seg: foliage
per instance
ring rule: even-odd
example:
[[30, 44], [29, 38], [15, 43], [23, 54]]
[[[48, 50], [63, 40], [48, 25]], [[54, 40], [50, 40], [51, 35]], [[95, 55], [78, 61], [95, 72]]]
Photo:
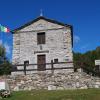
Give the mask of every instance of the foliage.
[[95, 60], [100, 59], [100, 47], [97, 47], [95, 50], [91, 51], [86, 51], [88, 52], [81, 54], [83, 53], [75, 53], [74, 51], [73, 55], [74, 53], [74, 64], [75, 68], [79, 68], [82, 67], [90, 71], [94, 71], [95, 67]]
[[6, 59], [6, 54], [5, 49], [1, 44], [0, 47], [0, 75], [9, 74], [10, 74], [11, 70], [11, 65], [7, 58]]
[[5, 49], [1, 44], [0, 47], [0, 57], [5, 57]]
[[11, 97], [3, 99], [6, 100], [100, 100], [100, 90], [98, 89], [87, 89], [85, 90], [63, 90], [53, 91], [41, 90], [27, 91], [13, 92], [11, 96]]

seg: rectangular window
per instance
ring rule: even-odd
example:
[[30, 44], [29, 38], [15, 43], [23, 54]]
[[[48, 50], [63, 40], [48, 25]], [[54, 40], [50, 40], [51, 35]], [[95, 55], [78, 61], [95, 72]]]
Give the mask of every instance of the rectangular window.
[[29, 61], [27, 60], [28, 61], [24, 61], [24, 65], [29, 65]]
[[37, 44], [45, 44], [45, 32], [41, 32], [43, 33], [37, 33]]
[[58, 59], [54, 59], [54, 63], [58, 63]]

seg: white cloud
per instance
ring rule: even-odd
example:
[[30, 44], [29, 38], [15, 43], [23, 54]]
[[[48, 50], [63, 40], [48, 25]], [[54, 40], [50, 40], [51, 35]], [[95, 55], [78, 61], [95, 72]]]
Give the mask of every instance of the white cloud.
[[5, 42], [4, 46], [6, 50], [6, 53], [10, 54], [11, 53], [10, 48], [10, 46], [6, 43]]
[[80, 39], [80, 37], [76, 35], [74, 37], [74, 43], [79, 43]]

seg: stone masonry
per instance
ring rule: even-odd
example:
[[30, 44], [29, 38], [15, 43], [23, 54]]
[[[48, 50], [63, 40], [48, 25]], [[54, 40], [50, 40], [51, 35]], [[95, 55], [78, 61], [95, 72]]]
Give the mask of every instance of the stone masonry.
[[[72, 62], [72, 63], [60, 65], [59, 68], [61, 65], [61, 69], [63, 67], [73, 67], [73, 62], [72, 45], [72, 30], [70, 25], [63, 24], [40, 16], [40, 17], [34, 20], [34, 21], [24, 25], [23, 26], [19, 28], [14, 30], [13, 33], [13, 52], [12, 63], [15, 64], [24, 64], [24, 61], [29, 61], [29, 64], [37, 64], [37, 55], [46, 55], [46, 63], [50, 63], [52, 61], [50, 60], [58, 59], [58, 62]], [[46, 43], [44, 44], [37, 45], [37, 33], [41, 33], [39, 32], [45, 32], [46, 36]], [[37, 66], [30, 66], [27, 68], [33, 69], [37, 69]], [[18, 69], [23, 69], [23, 66], [19, 66]], [[50, 68], [52, 66], [46, 65], [46, 68]], [[70, 69], [69, 72], [73, 72], [73, 69]], [[22, 74], [22, 72], [19, 73]], [[56, 67], [59, 65], [55, 66]], [[60, 69], [59, 71], [61, 71]]]
[[38, 72], [40, 73], [25, 75], [27, 76], [23, 75], [13, 75], [2, 77], [4, 76], [0, 77], [1, 80], [2, 78], [7, 80], [10, 86], [10, 89], [13, 91], [31, 90], [45, 89], [48, 90], [60, 90], [75, 89], [81, 89], [96, 88], [100, 88], [100, 78], [91, 76], [87, 74], [82, 72], [80, 73], [81, 72], [66, 73], [67, 74], [63, 73], [58, 73], [54, 74], [56, 73], [52, 74], [53, 73], [48, 74], [45, 72]]

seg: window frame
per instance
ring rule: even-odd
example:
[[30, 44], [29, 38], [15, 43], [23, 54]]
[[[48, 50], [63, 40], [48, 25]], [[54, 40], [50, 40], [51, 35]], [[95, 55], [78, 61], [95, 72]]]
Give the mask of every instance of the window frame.
[[39, 32], [41, 33], [37, 33], [37, 42], [38, 46], [40, 44], [46, 44], [46, 39], [45, 32]]
[[24, 65], [28, 65], [27, 66], [29, 65], [29, 60], [25, 60], [27, 61], [24, 61]]
[[54, 58], [54, 63], [58, 63], [58, 58], [56, 58], [55, 60]]

